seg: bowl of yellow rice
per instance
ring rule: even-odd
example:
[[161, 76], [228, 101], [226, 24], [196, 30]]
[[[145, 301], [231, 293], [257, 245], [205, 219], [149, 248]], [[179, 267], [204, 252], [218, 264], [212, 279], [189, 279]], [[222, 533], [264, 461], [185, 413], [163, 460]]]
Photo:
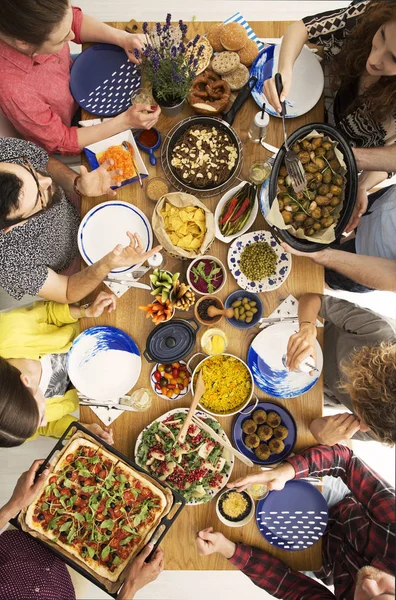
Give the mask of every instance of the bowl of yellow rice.
[[231, 354], [222, 353], [217, 355], [207, 357], [200, 362], [196, 367], [193, 373], [191, 385], [193, 395], [194, 393], [194, 386], [199, 373], [202, 370], [203, 379], [205, 384], [205, 391], [198, 405], [206, 412], [214, 416], [229, 416], [234, 415], [243, 410], [250, 401], [252, 397], [254, 388], [253, 379], [251, 371], [243, 360]]

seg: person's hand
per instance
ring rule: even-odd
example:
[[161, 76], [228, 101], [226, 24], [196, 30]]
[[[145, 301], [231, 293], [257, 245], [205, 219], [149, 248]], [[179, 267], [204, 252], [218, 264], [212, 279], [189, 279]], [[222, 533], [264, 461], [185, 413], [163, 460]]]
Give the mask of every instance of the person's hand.
[[[319, 443], [330, 446], [349, 440], [356, 433], [361, 429], [361, 422], [353, 414], [347, 413], [342, 413], [330, 416], [318, 418], [313, 421], [310, 426], [310, 430], [312, 434]], [[366, 427], [362, 425], [362, 430], [367, 431]]]
[[34, 500], [38, 493], [43, 481], [49, 472], [49, 469], [45, 469], [39, 476], [36, 482], [35, 481], [36, 474], [40, 466], [44, 463], [44, 459], [34, 461], [30, 468], [19, 477], [9, 503], [16, 512], [26, 507]]
[[[286, 367], [291, 371], [297, 370], [299, 366], [303, 361], [305, 359], [312, 356], [314, 364], [316, 364], [316, 346], [317, 330], [315, 324], [307, 323], [302, 323], [298, 332], [292, 335], [289, 339], [287, 349], [287, 354]], [[314, 371], [310, 371], [310, 375], [314, 375]]]
[[265, 484], [269, 490], [282, 490], [287, 482], [295, 477], [295, 471], [291, 464], [285, 462], [276, 468], [271, 470], [245, 476], [234, 481], [226, 483], [228, 488], [235, 489], [239, 492], [244, 491], [249, 485], [257, 483], [260, 484]]
[[226, 558], [232, 558], [235, 552], [236, 544], [229, 540], [221, 533], [213, 531], [213, 527], [209, 527], [198, 532], [197, 534], [196, 541], [198, 553], [205, 556], [215, 553], [220, 553]]
[[143, 243], [140, 237], [137, 233], [133, 234], [130, 232], [126, 232], [130, 242], [128, 246], [124, 247], [120, 244], [116, 246], [112, 252], [108, 254], [109, 263], [111, 267], [111, 270], [118, 267], [127, 267], [139, 264], [141, 264], [151, 256], [162, 249], [160, 245], [145, 253]]
[[118, 187], [122, 184], [114, 178], [117, 176], [122, 175], [123, 171], [120, 169], [113, 169], [108, 172], [108, 168], [115, 164], [112, 159], [108, 159], [96, 169], [90, 172], [82, 164], [80, 167], [80, 178], [77, 183], [77, 189], [82, 195], [90, 197], [95, 197], [107, 194], [108, 195], [116, 196], [116, 191], [111, 189], [111, 186]]
[[108, 444], [113, 446], [114, 442], [113, 433], [110, 427], [102, 428], [99, 424], [95, 423], [89, 424], [81, 423], [85, 428]]
[[131, 563], [127, 569], [127, 572], [125, 582], [120, 592], [117, 597], [120, 600], [132, 600], [137, 591], [156, 579], [162, 571], [164, 567], [164, 554], [162, 548], [157, 548], [149, 562], [145, 562], [153, 548], [153, 544], [147, 544], [136, 558]]
[[132, 34], [125, 31], [126, 35], [122, 39], [121, 47], [125, 50], [128, 60], [136, 64], [141, 64], [141, 59], [137, 57], [135, 53], [135, 49], [139, 51], [140, 54], [143, 51], [146, 40], [146, 36], [142, 34]]
[[291, 86], [292, 82], [292, 69], [289, 70], [285, 70], [281, 72], [283, 87], [280, 99], [278, 95], [275, 83], [275, 77], [265, 80], [263, 88], [264, 93], [267, 100], [274, 108], [280, 114], [282, 109], [281, 106], [280, 101], [285, 101], [290, 91]]
[[360, 219], [366, 211], [368, 206], [368, 192], [366, 188], [362, 185], [358, 185], [357, 197], [352, 215], [345, 229], [345, 233], [349, 233], [355, 229], [356, 229], [359, 224]]
[[92, 318], [96, 318], [102, 315], [104, 311], [109, 313], [116, 309], [116, 299], [115, 295], [107, 292], [101, 291], [98, 295], [94, 301], [90, 306], [86, 308], [85, 313], [86, 317]]
[[126, 129], [132, 128], [139, 129], [149, 129], [153, 127], [158, 120], [161, 113], [161, 108], [158, 106], [153, 106], [142, 104], [135, 104], [129, 108], [121, 115], [125, 124]]

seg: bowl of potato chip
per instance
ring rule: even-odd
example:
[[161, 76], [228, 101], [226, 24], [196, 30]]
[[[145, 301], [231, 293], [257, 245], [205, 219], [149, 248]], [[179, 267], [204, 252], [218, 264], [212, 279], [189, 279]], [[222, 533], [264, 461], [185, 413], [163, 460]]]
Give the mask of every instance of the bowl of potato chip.
[[165, 194], [157, 203], [154, 210], [152, 223], [154, 232], [158, 240], [168, 254], [176, 258], [192, 259], [205, 254], [215, 238], [215, 225], [213, 213], [201, 202], [195, 196], [179, 192]]

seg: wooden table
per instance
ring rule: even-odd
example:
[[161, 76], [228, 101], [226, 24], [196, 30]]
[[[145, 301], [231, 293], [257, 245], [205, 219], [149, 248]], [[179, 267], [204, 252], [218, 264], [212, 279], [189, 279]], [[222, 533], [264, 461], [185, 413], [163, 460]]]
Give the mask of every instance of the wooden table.
[[[227, 535], [234, 541], [248, 543], [264, 549], [280, 558], [291, 567], [301, 570], [315, 570], [321, 566], [321, 542], [308, 549], [295, 552], [280, 551], [269, 544], [260, 535], [254, 520], [242, 528], [230, 529], [220, 523], [215, 514], [215, 501], [199, 506], [186, 507], [166, 537], [163, 544], [166, 557], [165, 569], [196, 570], [229, 570], [234, 568], [227, 560], [218, 555], [199, 557], [194, 541], [197, 530], [210, 525]], [[137, 309], [137, 305], [148, 304], [150, 296], [147, 291], [134, 289], [127, 292], [117, 303], [117, 310], [110, 315], [104, 315], [99, 319], [82, 321], [83, 328], [99, 325], [112, 325], [124, 330], [133, 337], [142, 353], [148, 335], [153, 328], [151, 320], [145, 320], [145, 313]], [[273, 311], [290, 293], [298, 298], [306, 292], [323, 293], [323, 269], [308, 259], [293, 256], [293, 264], [291, 273], [284, 285], [273, 292], [260, 294], [266, 315]], [[142, 413], [124, 412], [113, 424], [115, 447], [132, 459], [136, 437], [145, 426], [172, 408], [187, 406], [192, 397], [171, 403], [156, 396], [149, 411]], [[309, 431], [310, 421], [322, 415], [323, 384], [321, 378], [311, 391], [298, 398], [274, 401], [292, 412], [298, 426], [298, 434], [295, 453], [315, 443]], [[255, 160], [265, 158], [268, 154], [262, 147], [247, 141], [247, 131], [252, 119], [258, 108], [251, 97], [238, 113], [234, 125], [244, 144], [244, 164], [240, 178], [246, 178], [249, 166]], [[256, 328], [247, 331], [234, 329], [224, 318], [220, 325], [228, 335], [229, 343], [227, 351], [245, 359], [249, 345], [257, 332]], [[117, 195], [118, 199], [132, 203], [142, 209], [147, 216], [151, 218], [155, 204], [146, 197], [147, 178], [142, 191], [137, 183], [119, 189]], [[259, 37], [280, 37], [290, 23], [284, 22], [252, 22], [251, 26]], [[289, 132], [307, 123], [323, 120], [324, 110], [322, 100], [308, 113], [287, 123]], [[271, 117], [267, 139], [269, 143], [279, 147], [283, 141], [281, 120]], [[157, 126], [163, 135], [179, 120], [193, 113], [188, 105], [181, 116], [172, 119], [161, 116]], [[135, 388], [150, 387], [149, 375], [153, 365], [142, 358], [142, 372]], [[226, 265], [228, 246], [216, 239], [209, 251]], [[167, 268], [172, 271], [181, 271], [183, 277], [189, 262], [168, 258]], [[226, 284], [218, 295], [222, 300], [239, 287], [229, 273]], [[82, 216], [94, 206], [109, 198], [84, 198], [82, 204]], [[189, 37], [208, 30], [210, 23], [189, 23]], [[147, 154], [141, 153], [151, 176], [162, 175], [160, 160], [155, 167], [150, 165]], [[100, 422], [90, 409], [81, 408], [81, 422]], [[236, 459], [232, 479], [246, 474], [249, 469]], [[260, 210], [252, 230], [259, 230], [267, 227]], [[219, 419], [226, 432], [230, 436], [233, 417]], [[214, 212], [219, 196], [204, 200], [205, 204]], [[196, 350], [198, 350], [200, 338], [206, 328], [201, 326], [197, 338]], [[259, 399], [269, 398], [256, 388]], [[125, 23], [110, 23], [115, 27], [124, 28]], [[259, 471], [256, 465], [249, 472]], [[192, 310], [186, 316], [192, 316]]]

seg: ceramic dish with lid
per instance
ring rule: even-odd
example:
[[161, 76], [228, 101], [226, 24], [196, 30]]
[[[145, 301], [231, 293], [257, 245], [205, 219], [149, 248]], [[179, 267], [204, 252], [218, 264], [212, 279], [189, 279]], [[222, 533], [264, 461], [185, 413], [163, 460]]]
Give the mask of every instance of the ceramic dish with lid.
[[146, 348], [143, 354], [148, 362], [171, 363], [180, 360], [189, 354], [193, 348], [196, 340], [196, 333], [199, 329], [199, 325], [195, 319], [192, 318], [188, 319], [173, 319], [170, 321], [159, 325], [149, 334], [146, 344]]
[[255, 511], [255, 506], [252, 497], [246, 491], [240, 492], [232, 489], [224, 491], [218, 498], [216, 504], [216, 513], [220, 521], [229, 527], [235, 528], [243, 526], [250, 522], [254, 515]]

